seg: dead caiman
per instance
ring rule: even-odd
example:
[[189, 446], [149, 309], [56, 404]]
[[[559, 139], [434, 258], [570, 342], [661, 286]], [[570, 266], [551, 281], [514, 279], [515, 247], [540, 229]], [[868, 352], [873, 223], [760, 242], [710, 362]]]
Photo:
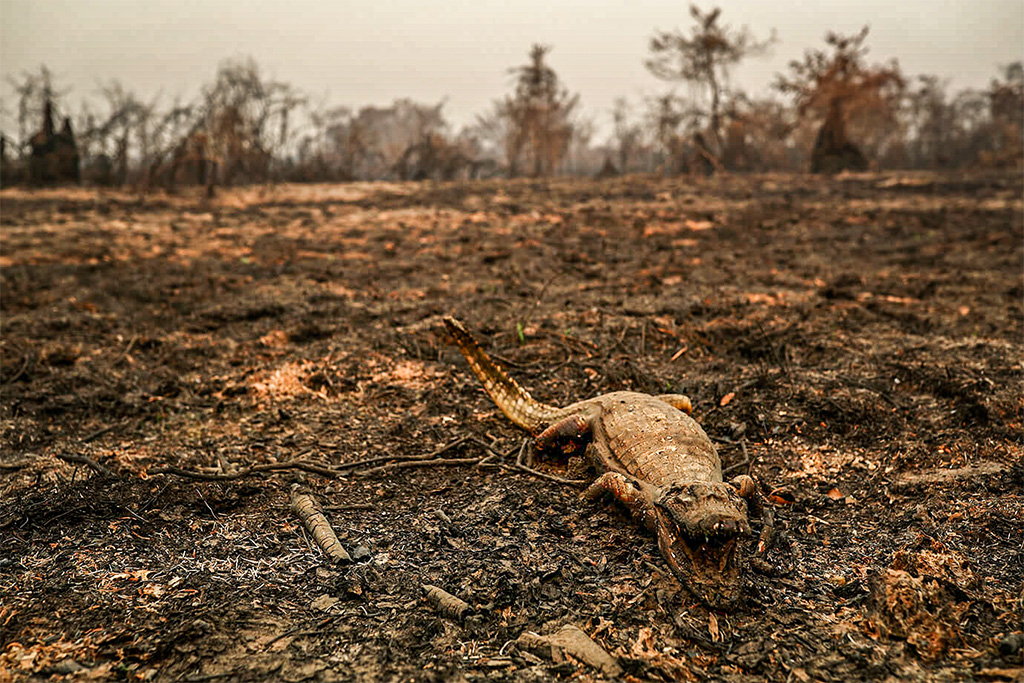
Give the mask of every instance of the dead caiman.
[[746, 475], [724, 484], [720, 459], [709, 437], [690, 415], [692, 404], [686, 396], [675, 394], [653, 395], [624, 391], [608, 393], [561, 408], [537, 402], [482, 350], [460, 322], [451, 317], [445, 319], [446, 327], [492, 400], [513, 423], [533, 434], [540, 450], [574, 443], [583, 450], [586, 461], [600, 474], [582, 496], [593, 501], [609, 493], [620, 501], [657, 536], [659, 547], [670, 568], [689, 591], [711, 607], [726, 608], [734, 604], [741, 591], [740, 560], [737, 545], [739, 538], [750, 533], [746, 501], [754, 492], [754, 482]]

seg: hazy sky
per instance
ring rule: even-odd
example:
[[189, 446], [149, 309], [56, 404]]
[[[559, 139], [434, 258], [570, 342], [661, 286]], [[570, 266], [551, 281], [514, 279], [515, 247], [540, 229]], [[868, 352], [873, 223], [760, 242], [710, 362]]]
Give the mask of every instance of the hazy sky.
[[[0, 74], [4, 79], [45, 62], [57, 75], [59, 84], [72, 87], [71, 103], [93, 94], [99, 82], [116, 78], [145, 98], [162, 91], [166, 105], [175, 95], [191, 98], [225, 58], [253, 56], [269, 77], [286, 81], [330, 103], [350, 105], [385, 104], [401, 96], [432, 103], [447, 97], [446, 114], [454, 124], [466, 123], [511, 87], [507, 68], [524, 63], [532, 42], [553, 45], [550, 62], [570, 89], [581, 94], [584, 110], [607, 130], [613, 99], [623, 95], [635, 101], [670, 89], [643, 69], [648, 41], [654, 30], [688, 27], [688, 2], [604, 0], [466, 0], [382, 0], [351, 2], [324, 0], [0, 0]], [[774, 0], [722, 1], [724, 23], [747, 26], [763, 37], [774, 27], [780, 40], [769, 57], [748, 61], [733, 73], [733, 83], [755, 93], [764, 93], [773, 75], [810, 46], [820, 46], [826, 30], [852, 33], [870, 23], [870, 60], [898, 59], [906, 74], [932, 73], [950, 77], [952, 87], [985, 86], [999, 65], [1024, 58], [1024, 2], [1020, 0]], [[10, 88], [4, 85], [4, 109], [11, 112]]]

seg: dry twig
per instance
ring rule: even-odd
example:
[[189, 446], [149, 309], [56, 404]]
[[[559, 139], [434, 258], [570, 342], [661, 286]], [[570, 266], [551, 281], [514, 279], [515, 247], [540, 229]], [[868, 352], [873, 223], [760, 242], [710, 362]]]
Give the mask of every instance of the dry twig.
[[751, 566], [763, 574], [773, 574], [774, 572], [772, 568], [766, 559], [768, 553], [774, 540], [775, 519], [773, 510], [766, 507], [762, 513], [763, 519], [763, 524], [754, 555], [751, 559]]
[[383, 466], [360, 472], [359, 476], [366, 477], [384, 473], [394, 469], [422, 468], [426, 467], [447, 466], [457, 466], [477, 464], [481, 463], [485, 458], [483, 457], [471, 458], [441, 459], [438, 458], [426, 460], [415, 459], [409, 460], [400, 460]]
[[56, 457], [62, 460], [73, 463], [86, 465], [102, 476], [113, 477], [117, 476], [114, 472], [84, 455], [79, 454], [57, 453]]
[[475, 436], [463, 436], [436, 449], [430, 453], [410, 456], [397, 456], [391, 455], [374, 457], [342, 464], [336, 467], [336, 471], [341, 472], [360, 468], [367, 465], [397, 461], [405, 462], [423, 460], [431, 460], [447, 452], [467, 443], [472, 442], [487, 448], [489, 447]]
[[342, 464], [334, 467], [326, 467], [303, 460], [294, 460], [282, 463], [271, 463], [250, 466], [231, 473], [212, 473], [184, 470], [174, 466], [161, 466], [149, 470], [149, 474], [169, 474], [198, 480], [217, 481], [228, 481], [235, 480], [259, 473], [298, 470], [329, 477], [341, 477], [361, 467], [381, 463], [389, 463], [360, 473], [364, 476], [379, 474], [394, 469], [441, 466], [461, 466], [481, 463], [486, 457], [447, 459], [437, 457], [467, 443], [475, 443], [494, 455], [489, 444], [474, 436], [464, 436], [441, 447], [430, 453], [410, 456], [380, 456]]
[[220, 474], [185, 470], [174, 466], [163, 466], [150, 469], [148, 473], [152, 475], [159, 474], [170, 474], [192, 479], [214, 481], [228, 481], [240, 479], [257, 473], [296, 470], [304, 471], [328, 477], [341, 476], [345, 473], [302, 460], [282, 463], [271, 463], [247, 467], [231, 473]]
[[87, 443], [94, 440], [120, 426], [120, 424], [112, 424], [98, 429], [81, 438], [80, 443]]
[[20, 379], [29, 366], [32, 356], [27, 352], [19, 369], [13, 376], [3, 381], [3, 384], [11, 384]]
[[27, 458], [21, 460], [9, 462], [0, 462], [0, 470], [12, 470], [10, 471], [21, 469], [30, 465], [35, 461], [31, 458]]

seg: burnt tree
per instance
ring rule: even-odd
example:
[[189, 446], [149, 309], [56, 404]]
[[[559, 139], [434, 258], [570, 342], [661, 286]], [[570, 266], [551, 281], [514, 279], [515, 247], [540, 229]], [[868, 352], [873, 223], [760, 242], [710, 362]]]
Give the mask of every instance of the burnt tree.
[[514, 95], [506, 97], [498, 106], [498, 115], [507, 121], [508, 137], [506, 141], [510, 176], [518, 176], [523, 160], [530, 169], [531, 177], [543, 177], [551, 174], [566, 155], [575, 130], [574, 113], [579, 103], [579, 95], [570, 93], [562, 84], [556, 73], [547, 63], [545, 58], [551, 47], [534, 44], [530, 52], [530, 64], [511, 69], [517, 81]]
[[858, 34], [849, 37], [829, 32], [825, 39], [830, 50], [808, 50], [802, 61], [792, 61], [788, 75], [778, 75], [774, 88], [794, 97], [800, 117], [816, 117], [823, 120], [812, 151], [811, 171], [815, 173], [834, 173], [846, 170], [865, 170], [869, 164], [861, 150], [848, 138], [847, 131], [851, 120], [860, 117], [865, 120], [895, 119], [904, 86], [904, 82], [898, 65], [895, 61], [885, 65], [867, 65], [864, 60], [868, 50], [863, 44], [869, 30], [866, 25]]
[[[721, 9], [717, 7], [705, 13], [692, 4], [690, 10], [693, 25], [688, 34], [677, 30], [671, 32], [657, 31], [650, 41], [650, 57], [644, 64], [655, 77], [665, 80], [687, 82], [706, 91], [709, 103], [700, 112], [708, 120], [707, 131], [710, 135], [712, 145], [703, 145], [703, 158], [709, 162], [706, 155], [721, 155], [723, 148], [723, 102], [725, 98], [729, 70], [747, 57], [765, 55], [776, 40], [774, 31], [768, 39], [759, 42], [745, 26], [738, 30], [720, 23]], [[712, 167], [720, 166], [716, 159]]]

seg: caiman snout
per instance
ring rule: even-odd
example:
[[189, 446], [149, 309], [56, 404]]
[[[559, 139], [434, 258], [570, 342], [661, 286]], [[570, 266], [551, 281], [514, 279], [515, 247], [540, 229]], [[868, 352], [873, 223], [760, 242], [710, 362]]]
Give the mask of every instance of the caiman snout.
[[731, 516], [725, 516], [713, 514], [701, 520], [699, 524], [704, 533], [710, 536], [712, 535], [725, 534], [734, 535], [743, 532], [743, 520], [738, 519]]
[[706, 604], [715, 608], [726, 609], [734, 604], [740, 596], [742, 587], [739, 557], [737, 547], [742, 537], [750, 533], [745, 500], [734, 487], [728, 484], [703, 482], [669, 487], [656, 493], [655, 502], [659, 546], [670, 567], [687, 589]]

